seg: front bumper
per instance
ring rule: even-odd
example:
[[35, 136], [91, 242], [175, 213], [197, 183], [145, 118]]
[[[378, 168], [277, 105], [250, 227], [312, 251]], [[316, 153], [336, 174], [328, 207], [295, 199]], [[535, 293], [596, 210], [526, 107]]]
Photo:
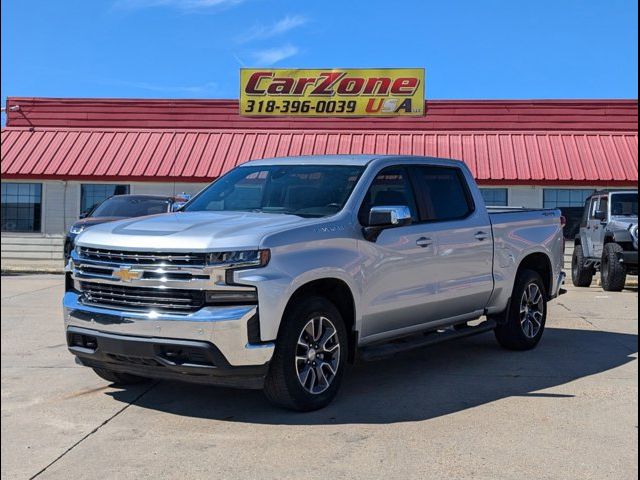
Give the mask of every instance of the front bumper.
[[[79, 294], [68, 290], [63, 299], [64, 322], [70, 351], [76, 355], [84, 365], [122, 371], [155, 378], [176, 378], [189, 381], [227, 385], [223, 377], [258, 377], [236, 386], [257, 387], [266, 372], [266, 367], [273, 354], [274, 346], [273, 342], [249, 343], [249, 324], [257, 319], [257, 309], [256, 305], [219, 307], [205, 307], [191, 314], [183, 315], [126, 311], [84, 305], [79, 302]], [[209, 359], [201, 365], [195, 363], [189, 358], [171, 354], [163, 356], [167, 346], [179, 352], [181, 344], [186, 350], [199, 352], [197, 357]], [[96, 337], [96, 348], [87, 348], [74, 343], [74, 334]]]

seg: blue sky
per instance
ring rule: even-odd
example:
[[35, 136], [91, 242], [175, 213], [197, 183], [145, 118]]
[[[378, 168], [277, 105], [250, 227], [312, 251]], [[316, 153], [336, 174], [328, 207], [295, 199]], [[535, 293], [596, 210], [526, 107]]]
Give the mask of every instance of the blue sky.
[[3, 0], [2, 5], [2, 102], [8, 96], [209, 98], [238, 98], [239, 66], [316, 67], [426, 67], [426, 97], [455, 99], [516, 98], [638, 98], [638, 2], [627, 0], [574, 0], [540, 1], [490, 0], [484, 1], [370, 0], [366, 1], [186, 0]]

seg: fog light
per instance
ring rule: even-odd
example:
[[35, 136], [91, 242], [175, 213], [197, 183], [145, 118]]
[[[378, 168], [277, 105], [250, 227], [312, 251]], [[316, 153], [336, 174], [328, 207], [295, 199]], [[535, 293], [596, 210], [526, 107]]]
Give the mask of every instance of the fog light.
[[205, 302], [210, 305], [231, 304], [257, 304], [258, 299], [257, 295], [257, 291], [253, 290], [244, 291], [236, 290], [221, 290], [219, 291], [209, 291], [205, 292]]

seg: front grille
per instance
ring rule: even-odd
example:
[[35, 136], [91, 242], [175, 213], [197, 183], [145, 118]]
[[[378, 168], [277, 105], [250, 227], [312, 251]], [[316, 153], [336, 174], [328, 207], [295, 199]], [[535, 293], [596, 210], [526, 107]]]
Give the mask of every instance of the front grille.
[[206, 254], [200, 253], [134, 252], [126, 251], [117, 251], [84, 247], [79, 247], [79, 256], [84, 259], [97, 261], [110, 262], [118, 262], [135, 265], [156, 265], [160, 266], [164, 265], [201, 267], [205, 265], [206, 261]]
[[204, 292], [199, 290], [175, 289], [163, 289], [123, 286], [89, 282], [80, 282], [81, 298], [82, 303], [111, 308], [120, 308], [137, 311], [153, 311], [176, 313], [188, 313], [198, 310], [204, 305]]

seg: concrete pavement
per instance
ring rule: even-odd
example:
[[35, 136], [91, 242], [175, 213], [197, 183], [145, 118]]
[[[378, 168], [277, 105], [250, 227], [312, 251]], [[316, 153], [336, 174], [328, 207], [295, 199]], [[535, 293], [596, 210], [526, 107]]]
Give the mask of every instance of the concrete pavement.
[[2, 478], [169, 478], [272, 479], [305, 478], [397, 479], [440, 478], [512, 479], [637, 478], [638, 444], [637, 288], [609, 294], [598, 288], [573, 289], [552, 304], [545, 337], [537, 350], [520, 353], [502, 351], [489, 333], [350, 368], [337, 400], [324, 410], [303, 414], [279, 410], [269, 405], [262, 393], [159, 381], [124, 390], [111, 387], [88, 369], [77, 366], [66, 349], [61, 317], [62, 275], [2, 276]]

